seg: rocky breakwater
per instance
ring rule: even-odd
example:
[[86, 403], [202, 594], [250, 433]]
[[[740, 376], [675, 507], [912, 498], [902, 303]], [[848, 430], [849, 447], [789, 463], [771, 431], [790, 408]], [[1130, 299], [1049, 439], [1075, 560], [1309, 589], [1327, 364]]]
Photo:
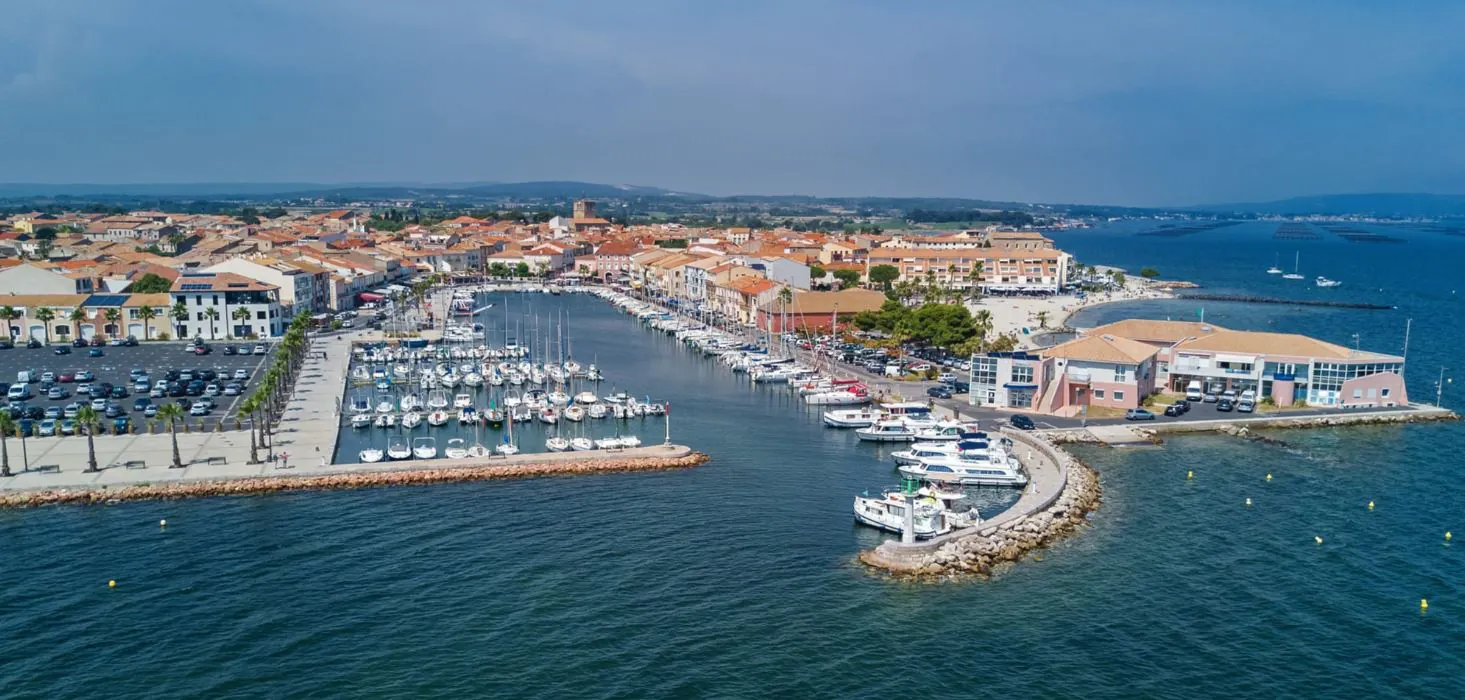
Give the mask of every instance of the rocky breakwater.
[[[1055, 496], [1038, 501], [1037, 506], [1020, 513], [1007, 512], [977, 526], [922, 543], [905, 545], [893, 540], [861, 553], [860, 560], [870, 566], [898, 576], [916, 579], [937, 579], [973, 575], [988, 576], [1000, 565], [1018, 560], [1028, 553], [1046, 546], [1071, 533], [1086, 522], [1088, 514], [1100, 506], [1101, 488], [1096, 471], [1073, 456], [1037, 438], [1027, 438], [1046, 458], [1053, 459], [1064, 475], [1062, 486]], [[1021, 500], [1014, 508], [1023, 507]]]
[[709, 455], [685, 449], [672, 456], [635, 456], [505, 464], [484, 464], [432, 467], [423, 466], [394, 469], [306, 475], [248, 477], [211, 480], [207, 479], [126, 485], [122, 486], [24, 491], [0, 494], [0, 508], [19, 508], [69, 504], [107, 504], [126, 501], [257, 495], [304, 490], [350, 489], [437, 484], [487, 480], [679, 469], [697, 466], [710, 461]]

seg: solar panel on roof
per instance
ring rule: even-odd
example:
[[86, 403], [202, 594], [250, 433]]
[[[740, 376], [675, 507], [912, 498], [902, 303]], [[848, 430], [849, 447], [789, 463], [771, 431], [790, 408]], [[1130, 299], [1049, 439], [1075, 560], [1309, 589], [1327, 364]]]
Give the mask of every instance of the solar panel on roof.
[[84, 306], [121, 306], [129, 299], [129, 295], [97, 295], [95, 294], [88, 297], [83, 303]]
[[200, 291], [211, 290], [214, 286], [211, 284], [190, 284], [186, 283], [181, 286], [181, 291]]

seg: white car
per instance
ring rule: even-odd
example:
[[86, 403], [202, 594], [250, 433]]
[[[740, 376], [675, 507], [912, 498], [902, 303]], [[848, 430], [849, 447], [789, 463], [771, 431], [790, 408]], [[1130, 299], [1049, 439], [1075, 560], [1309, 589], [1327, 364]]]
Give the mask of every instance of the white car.
[[232, 375], [232, 379], [239, 381], [247, 380], [249, 375], [248, 371], [242, 368], [234, 370]]
[[105, 411], [107, 403], [106, 399], [102, 398], [94, 398], [90, 404], [91, 408], [95, 411]]
[[154, 386], [149, 392], [149, 396], [152, 398], [164, 398], [166, 395], [166, 389]]
[[253, 351], [252, 351], [254, 355], [263, 355], [267, 354], [267, 350], [266, 346], [262, 344], [254, 345]]
[[90, 395], [92, 390], [92, 384], [78, 384], [75, 389], [75, 393], [78, 395]]
[[210, 408], [207, 404], [200, 402], [195, 402], [190, 408], [188, 413], [192, 416], [203, 416], [208, 414]]

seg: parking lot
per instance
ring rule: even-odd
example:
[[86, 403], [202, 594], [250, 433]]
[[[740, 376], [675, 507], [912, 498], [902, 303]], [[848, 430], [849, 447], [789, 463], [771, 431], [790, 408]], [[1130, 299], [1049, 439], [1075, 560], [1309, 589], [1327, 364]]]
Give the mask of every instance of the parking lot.
[[[17, 407], [31, 420], [31, 434], [41, 437], [46, 419], [55, 419], [52, 427], [57, 435], [63, 434], [68, 406], [74, 408], [98, 398], [105, 383], [114, 387], [97, 410], [99, 416], [110, 412], [102, 421], [105, 433], [120, 427], [136, 432], [146, 432], [150, 419], [145, 403], [159, 406], [177, 401], [189, 409], [205, 397], [214, 403], [210, 409], [187, 413], [188, 426], [195, 428], [202, 422], [206, 430], [233, 416], [236, 405], [247, 394], [273, 354], [273, 342], [209, 343], [210, 353], [199, 355], [185, 342], [152, 342], [134, 346], [77, 347], [65, 346], [64, 354], [57, 354], [58, 344], [37, 348], [18, 347], [0, 351], [0, 384], [18, 387], [21, 372], [31, 371], [31, 381], [25, 385], [31, 397], [24, 399], [8, 399], [3, 403], [18, 420]], [[160, 398], [152, 390], [159, 381], [170, 381], [168, 371], [179, 372]], [[140, 391], [132, 370], [145, 372], [148, 389]], [[253, 354], [257, 344], [265, 347], [266, 354]], [[247, 378], [235, 379], [236, 370], [244, 370]], [[230, 383], [238, 383], [236, 395], [228, 388]], [[49, 391], [57, 387], [60, 396], [53, 398]], [[236, 354], [225, 354], [229, 345], [236, 349]], [[232, 419], [224, 428], [232, 429]]]

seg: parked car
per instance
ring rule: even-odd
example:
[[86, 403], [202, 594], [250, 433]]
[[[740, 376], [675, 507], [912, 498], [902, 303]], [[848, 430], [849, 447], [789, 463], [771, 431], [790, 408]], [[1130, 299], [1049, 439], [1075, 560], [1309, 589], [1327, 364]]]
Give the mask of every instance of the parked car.
[[242, 389], [241, 385], [238, 383], [232, 382], [224, 387], [223, 394], [225, 396], [237, 396], [241, 393]]
[[63, 372], [56, 376], [56, 381], [59, 383], [71, 383], [75, 381], [75, 374], [71, 372]]
[[1155, 420], [1156, 416], [1148, 410], [1141, 408], [1131, 408], [1126, 411], [1124, 419], [1134, 421]]
[[1035, 430], [1036, 426], [1032, 419], [1024, 415], [1017, 414], [1010, 417], [1010, 424], [1014, 427], [1023, 430]]
[[75, 435], [77, 432], [77, 424], [76, 420], [70, 419], [65, 419], [60, 424], [60, 432], [64, 435]]
[[104, 356], [104, 351], [98, 347], [94, 347], [89, 350], [88, 356], [93, 358], [102, 357]]
[[55, 382], [57, 377], [54, 372], [47, 371], [41, 374], [40, 381], [46, 383]]
[[1219, 398], [1218, 394], [1212, 393], [1206, 393], [1203, 397], [1202, 401], [1205, 403], [1214, 403], [1218, 402]]
[[266, 346], [262, 344], [258, 344], [253, 347], [252, 355], [264, 355], [268, 353]]
[[63, 412], [63, 418], [74, 418], [78, 415], [81, 404], [78, 402], [72, 402], [64, 407]]
[[44, 416], [47, 419], [60, 419], [62, 416], [62, 407], [58, 406], [50, 406], [45, 409]]
[[26, 346], [29, 349], [41, 348], [43, 345], [38, 339], [32, 338], [27, 341]]
[[934, 386], [927, 389], [926, 392], [929, 397], [940, 399], [948, 399], [952, 398], [952, 394], [949, 389], [943, 386]]
[[121, 386], [115, 386], [109, 393], [109, 397], [113, 399], [121, 399], [129, 397], [129, 393], [125, 387]]
[[228, 356], [232, 356], [237, 354], [237, 350], [235, 346], [229, 345], [225, 345], [222, 350], [222, 354]]
[[95, 377], [94, 373], [89, 370], [78, 370], [74, 376], [76, 382], [87, 382], [94, 381]]
[[117, 418], [125, 414], [124, 408], [120, 404], [113, 402], [109, 402], [106, 407], [104, 414], [106, 418]]
[[95, 336], [91, 339], [89, 344], [93, 347], [100, 347], [106, 345], [105, 340], [99, 336]]
[[56, 435], [58, 423], [53, 419], [45, 419], [40, 424], [37, 430], [37, 434], [43, 437]]
[[74, 347], [87, 347], [87, 339], [79, 337], [77, 338], [70, 344]]
[[209, 397], [218, 396], [222, 390], [220, 386], [216, 383], [209, 383], [205, 388], [204, 395]]
[[197, 402], [192, 405], [189, 410], [189, 414], [192, 416], [204, 416], [208, 414], [210, 407], [202, 402]]
[[62, 355], [71, 354], [71, 349], [67, 346], [63, 345], [61, 346], [57, 346], [53, 351], [55, 355]]
[[1232, 411], [1234, 407], [1234, 403], [1230, 399], [1222, 398], [1217, 401], [1216, 409], [1217, 411], [1228, 412]]
[[1164, 415], [1168, 416], [1177, 417], [1184, 415], [1188, 410], [1188, 403], [1180, 401], [1178, 401], [1165, 407], [1164, 411]]
[[151, 418], [156, 416], [159, 408], [157, 404], [149, 404], [143, 411], [145, 417]]
[[194, 353], [201, 356], [209, 354], [211, 351], [211, 347], [207, 345], [201, 345], [194, 348]]
[[47, 392], [47, 398], [51, 400], [60, 400], [68, 397], [66, 392], [61, 386], [52, 386]]
[[237, 381], [243, 381], [248, 379], [250, 373], [245, 369], [241, 368], [233, 371], [232, 378]]
[[93, 398], [90, 403], [91, 408], [96, 411], [103, 411], [106, 409], [107, 401], [103, 398]]
[[141, 397], [134, 400], [133, 405], [133, 410], [138, 411], [145, 410], [148, 406], [152, 405], [151, 399], [146, 397]]

